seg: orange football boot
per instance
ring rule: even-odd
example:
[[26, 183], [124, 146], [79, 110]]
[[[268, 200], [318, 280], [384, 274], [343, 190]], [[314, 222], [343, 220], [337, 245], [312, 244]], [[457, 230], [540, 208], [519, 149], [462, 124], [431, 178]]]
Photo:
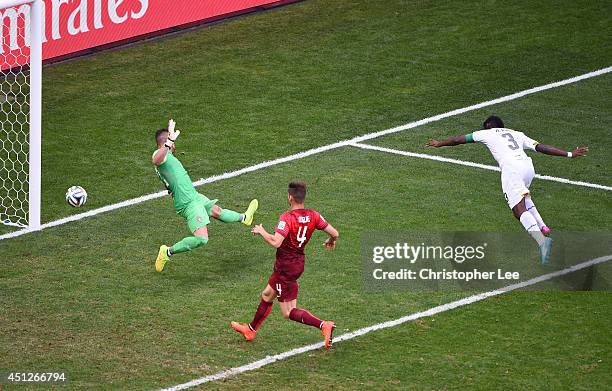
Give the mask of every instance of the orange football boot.
[[329, 349], [331, 347], [333, 340], [333, 331], [336, 327], [333, 321], [324, 321], [321, 330], [324, 337], [325, 343], [325, 349]]
[[244, 336], [245, 340], [250, 341], [254, 340], [256, 336], [256, 332], [252, 330], [251, 329], [248, 324], [244, 323], [240, 323], [232, 321], [231, 326], [235, 331], [240, 333]]

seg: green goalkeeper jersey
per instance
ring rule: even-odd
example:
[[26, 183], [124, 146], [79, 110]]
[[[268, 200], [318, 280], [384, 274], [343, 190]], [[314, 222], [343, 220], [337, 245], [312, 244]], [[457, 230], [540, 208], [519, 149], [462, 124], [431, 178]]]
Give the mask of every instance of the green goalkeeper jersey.
[[[187, 172], [179, 160], [169, 151], [165, 155], [164, 161], [160, 165], [155, 168], [156, 172], [166, 187], [171, 193], [173, 198], [174, 207], [177, 213], [182, 211], [190, 202], [198, 197], [198, 195]], [[156, 150], [154, 154], [158, 151]]]

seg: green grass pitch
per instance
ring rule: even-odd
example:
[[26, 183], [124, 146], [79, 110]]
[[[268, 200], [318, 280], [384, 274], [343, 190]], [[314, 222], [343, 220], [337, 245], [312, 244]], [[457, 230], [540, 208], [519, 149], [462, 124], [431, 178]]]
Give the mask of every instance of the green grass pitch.
[[[43, 133], [43, 221], [49, 221], [163, 189], [150, 164], [155, 129], [174, 117], [182, 133], [176, 149], [194, 181], [359, 135], [388, 128], [612, 65], [612, 6], [606, 1], [387, 1], [312, 0], [179, 35], [44, 68]], [[172, 259], [163, 274], [154, 273], [153, 263], [159, 244], [178, 241], [188, 232], [166, 197], [0, 242], [0, 372], [64, 369], [72, 379], [65, 389], [152, 389], [171, 386], [321, 340], [319, 331], [282, 319], [277, 305], [252, 344], [246, 343], [229, 328], [229, 320], [249, 321], [272, 268], [274, 252], [242, 226], [211, 222], [209, 246]], [[606, 389], [612, 382], [612, 334], [609, 324], [612, 305], [609, 292], [529, 292], [508, 294], [341, 343], [329, 352], [313, 351], [230, 379], [205, 385], [201, 389], [335, 389], [460, 390], [464, 389], [585, 390]], [[339, 334], [453, 301], [467, 293], [365, 292], [362, 286], [360, 236], [367, 230], [385, 230], [521, 232], [500, 194], [499, 173], [349, 147], [345, 147], [197, 188], [227, 208], [242, 209], [256, 196], [262, 205], [255, 220], [270, 229], [286, 206], [285, 185], [297, 177], [310, 184], [308, 205], [321, 211], [342, 235], [335, 253], [324, 252], [321, 234], [313, 237], [300, 287], [299, 305], [338, 323]], [[495, 163], [481, 144], [432, 151], [423, 147], [428, 138], [449, 136], [477, 129], [487, 115], [495, 113], [539, 141], [568, 148], [584, 143], [592, 150], [585, 159], [569, 160], [531, 154], [537, 173], [611, 186], [612, 75], [608, 74], [373, 140], [369, 144], [489, 164]], [[535, 179], [532, 188], [534, 200], [551, 228], [561, 231], [612, 231], [611, 192]], [[76, 184], [86, 187], [90, 197], [85, 208], [73, 209], [63, 200], [66, 188]]]

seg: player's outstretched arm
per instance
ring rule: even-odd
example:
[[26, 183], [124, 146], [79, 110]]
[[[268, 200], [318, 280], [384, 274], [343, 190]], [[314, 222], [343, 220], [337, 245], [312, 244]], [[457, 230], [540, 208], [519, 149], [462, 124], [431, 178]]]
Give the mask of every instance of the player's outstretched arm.
[[542, 144], [536, 144], [535, 150], [541, 153], [554, 156], [560, 156], [573, 158], [585, 155], [588, 151], [588, 147], [576, 147], [573, 151], [569, 152], [559, 148], [553, 146]]
[[339, 234], [337, 230], [330, 224], [328, 224], [326, 228], [322, 230], [330, 236], [325, 240], [324, 245], [326, 249], [331, 250], [335, 249], [337, 239], [339, 238]]
[[158, 150], [156, 151], [152, 158], [152, 164], [156, 166], [158, 166], [164, 162], [166, 154], [170, 150], [167, 146], [163, 146]]
[[253, 235], [257, 235], [257, 234], [261, 235], [265, 242], [266, 242], [270, 245], [275, 248], [279, 248], [284, 240], [285, 239], [282, 235], [277, 232], [273, 234], [268, 233], [261, 224], [254, 226], [252, 230]]
[[463, 144], [467, 144], [467, 140], [466, 135], [461, 135], [459, 136], [451, 137], [444, 140], [440, 141], [434, 139], [430, 139], [426, 144], [426, 146], [436, 148], [448, 146], [454, 146]]

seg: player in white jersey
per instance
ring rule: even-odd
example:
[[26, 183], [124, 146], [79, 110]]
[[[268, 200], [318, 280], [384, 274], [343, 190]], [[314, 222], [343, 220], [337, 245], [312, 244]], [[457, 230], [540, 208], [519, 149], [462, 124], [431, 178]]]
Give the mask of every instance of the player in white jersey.
[[540, 143], [530, 138], [521, 132], [505, 128], [502, 119], [496, 116], [491, 116], [484, 121], [484, 129], [469, 134], [449, 138], [443, 141], [429, 140], [426, 146], [435, 147], [453, 146], [467, 143], [480, 142], [486, 145], [497, 162], [501, 170], [502, 189], [509, 206], [518, 220], [539, 245], [542, 264], [548, 264], [552, 243], [552, 239], [548, 237], [550, 230], [544, 222], [531, 198], [529, 187], [535, 174], [531, 158], [523, 150], [528, 149], [549, 155], [573, 158], [584, 155], [588, 151], [588, 147], [578, 147], [570, 152], [551, 146]]

